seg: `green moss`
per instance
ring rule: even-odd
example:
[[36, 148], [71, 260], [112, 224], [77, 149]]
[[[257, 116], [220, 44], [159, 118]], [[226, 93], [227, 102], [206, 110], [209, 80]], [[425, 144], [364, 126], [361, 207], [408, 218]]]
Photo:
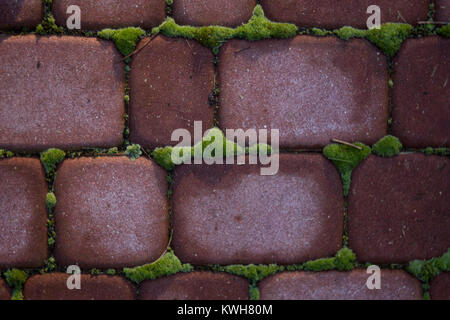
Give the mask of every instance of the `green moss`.
[[450, 38], [450, 24], [443, 26], [437, 30], [437, 34], [438, 34], [444, 37]]
[[14, 153], [13, 152], [1, 149], [0, 150], [0, 159], [3, 158], [9, 158], [14, 156]]
[[108, 275], [111, 275], [112, 276], [116, 274], [116, 270], [114, 269], [107, 269], [105, 273]]
[[155, 279], [164, 276], [166, 276], [180, 272], [189, 272], [193, 270], [193, 267], [189, 264], [182, 264], [172, 251], [168, 251], [165, 255], [153, 263], [133, 268], [125, 268], [124, 273], [127, 278], [136, 283], [139, 283], [145, 280], [151, 279]]
[[374, 145], [372, 147], [372, 151], [377, 155], [383, 157], [392, 157], [399, 154], [403, 146], [398, 138], [395, 137], [390, 135], [387, 135], [381, 139]]
[[311, 31], [312, 34], [316, 36], [324, 36], [331, 35], [334, 33], [332, 32], [318, 28], [312, 28]]
[[260, 293], [259, 289], [255, 286], [251, 285], [249, 290], [250, 300], [259, 300], [260, 298]]
[[358, 164], [369, 156], [371, 152], [371, 148], [361, 143], [353, 143], [363, 149], [359, 150], [350, 146], [345, 145], [341, 144], [331, 144], [326, 146], [323, 150], [324, 156], [331, 160], [336, 166], [341, 174], [344, 190], [344, 195], [347, 195], [350, 186], [351, 176], [352, 171]]
[[435, 148], [429, 147], [421, 151], [428, 155], [433, 155], [446, 156], [450, 155], [450, 148], [445, 148], [443, 147], [439, 148]]
[[367, 34], [367, 30], [363, 30], [357, 29], [349, 26], [345, 26], [341, 28], [334, 31], [335, 34], [340, 38], [344, 40], [347, 40], [351, 38], [364, 38]]
[[52, 211], [56, 204], [56, 197], [54, 193], [52, 192], [48, 192], [46, 198], [46, 203], [47, 207], [50, 212]]
[[371, 29], [367, 31], [367, 39], [382, 49], [385, 54], [391, 57], [395, 55], [400, 48], [403, 42], [411, 33], [413, 29], [411, 25], [405, 24], [387, 23], [382, 25], [380, 29]]
[[59, 34], [63, 33], [64, 29], [63, 28], [56, 25], [56, 22], [52, 14], [47, 14], [43, 20], [42, 23], [37, 26], [35, 31], [36, 33], [41, 35], [54, 34]]
[[440, 257], [436, 257], [429, 260], [414, 260], [408, 264], [406, 270], [414, 275], [419, 279], [424, 282], [428, 282], [441, 272], [446, 272], [450, 271], [450, 248], [449, 250]]
[[138, 144], [133, 144], [128, 146], [127, 147], [125, 153], [130, 159], [132, 161], [136, 160], [137, 159], [142, 155], [142, 151], [140, 145]]
[[145, 35], [145, 31], [140, 28], [132, 27], [127, 28], [117, 29], [105, 29], [97, 33], [97, 37], [98, 36], [103, 39], [115, 41], [114, 42], [117, 48], [122, 55], [126, 56], [132, 53], [135, 49], [138, 41]]
[[329, 258], [324, 258], [306, 262], [304, 268], [305, 270], [312, 271], [318, 271], [335, 270], [346, 271], [351, 270], [355, 267], [356, 263], [356, 257], [352, 250], [346, 247], [345, 247], [338, 251], [335, 257]]
[[18, 287], [22, 287], [28, 277], [27, 273], [21, 270], [17, 269], [10, 269], [5, 272], [5, 279], [7, 283], [9, 286], [14, 288]]
[[53, 173], [56, 168], [57, 164], [64, 160], [65, 156], [66, 156], [65, 152], [59, 149], [53, 148], [52, 148], [40, 153], [40, 158], [42, 163], [47, 173], [48, 174]]
[[255, 283], [263, 279], [268, 276], [272, 275], [276, 273], [284, 270], [284, 266], [279, 266], [275, 264], [265, 265], [257, 265], [252, 264], [248, 265], [233, 265], [221, 267], [218, 268], [217, 271], [224, 271], [235, 275], [242, 276], [246, 278]]
[[45, 260], [45, 267], [40, 270], [40, 273], [45, 274], [43, 273], [48, 273], [53, 271], [56, 270], [57, 267], [55, 258], [52, 256], [49, 257], [49, 258]]
[[164, 148], [157, 148], [153, 151], [151, 155], [153, 159], [154, 160], [161, 166], [167, 170], [172, 170], [175, 166], [176, 165], [172, 162], [171, 155], [172, 151], [172, 147], [166, 147]]
[[265, 154], [271, 154], [272, 150], [270, 145], [264, 144], [260, 143], [262, 144], [256, 144], [251, 146], [246, 149], [246, 153], [253, 155], [259, 155], [260, 153]]
[[114, 155], [118, 153], [119, 151], [117, 147], [114, 147], [109, 149], [107, 151], [108, 156], [109, 155]]

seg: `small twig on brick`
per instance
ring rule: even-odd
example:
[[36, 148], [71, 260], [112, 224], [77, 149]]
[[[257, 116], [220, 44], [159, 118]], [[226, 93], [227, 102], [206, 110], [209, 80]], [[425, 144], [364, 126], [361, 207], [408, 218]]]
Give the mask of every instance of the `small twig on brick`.
[[234, 52], [234, 54], [238, 54], [242, 52], [250, 49], [250, 47], [246, 47], [246, 48], [241, 49]]
[[151, 43], [156, 37], [159, 34], [156, 34], [151, 37], [150, 37], [148, 42], [146, 43], [141, 47], [135, 50], [131, 53], [120, 60], [119, 62], [121, 62], [138, 53]]
[[444, 25], [449, 24], [450, 22], [436, 21], [419, 21], [418, 24], [429, 24]]
[[408, 23], [404, 17], [402, 15], [398, 9], [397, 13], [398, 11], [398, 17], [402, 19], [404, 23], [408, 24], [406, 23]]
[[337, 143], [349, 146], [355, 148], [359, 150], [362, 150], [362, 147], [356, 145], [342, 140], [337, 139], [333, 139], [330, 141]]

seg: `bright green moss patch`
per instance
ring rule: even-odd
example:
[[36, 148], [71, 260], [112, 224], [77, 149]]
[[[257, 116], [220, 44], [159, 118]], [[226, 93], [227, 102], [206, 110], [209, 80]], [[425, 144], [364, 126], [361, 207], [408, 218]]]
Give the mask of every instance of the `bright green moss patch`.
[[334, 31], [335, 34], [340, 38], [344, 40], [347, 40], [351, 38], [364, 38], [367, 34], [367, 30], [356, 29], [352, 27], [348, 26], [345, 26], [341, 28]]
[[64, 160], [66, 153], [60, 149], [52, 148], [41, 153], [40, 156], [41, 161], [45, 169], [47, 174], [53, 173], [56, 168], [57, 164]]
[[440, 273], [442, 272], [446, 272], [450, 271], [450, 248], [448, 251], [440, 257], [436, 257], [429, 260], [415, 260], [409, 263], [406, 270], [414, 275], [419, 279], [424, 282], [428, 282]]
[[446, 156], [450, 155], [450, 148], [445, 148], [443, 147], [439, 148], [435, 148], [429, 147], [421, 151], [428, 155], [433, 155]]
[[399, 154], [403, 146], [398, 138], [395, 137], [390, 135], [387, 135], [381, 139], [374, 145], [372, 147], [372, 151], [377, 155], [383, 157], [392, 157]]
[[362, 150], [359, 150], [353, 147], [341, 144], [330, 144], [326, 146], [323, 150], [323, 155], [333, 162], [336, 166], [341, 174], [344, 190], [344, 195], [347, 195], [350, 186], [351, 174], [352, 171], [358, 164], [369, 156], [371, 152], [371, 148], [361, 143], [355, 143], [355, 145], [362, 148]]
[[142, 151], [140, 145], [138, 144], [132, 144], [127, 147], [125, 153], [130, 159], [132, 161], [133, 161], [137, 159], [142, 155]]
[[136, 283], [139, 283], [145, 280], [151, 279], [155, 279], [164, 276], [166, 276], [180, 272], [189, 272], [193, 270], [193, 267], [189, 264], [182, 264], [172, 251], [168, 251], [165, 255], [153, 263], [133, 268], [125, 268], [124, 273], [127, 278]]
[[104, 272], [108, 275], [111, 275], [112, 276], [116, 274], [116, 270], [114, 269], [108, 269]]
[[356, 263], [356, 257], [352, 250], [348, 248], [344, 247], [337, 253], [335, 257], [329, 258], [324, 258], [306, 262], [304, 268], [305, 270], [310, 271], [318, 271], [335, 270], [346, 271], [351, 270], [355, 267]]
[[256, 286], [252, 285], [251, 285], [249, 290], [250, 300], [259, 300], [260, 298], [260, 292], [258, 288]]
[[400, 48], [403, 42], [411, 33], [413, 29], [411, 25], [405, 24], [387, 23], [382, 25], [380, 29], [371, 29], [367, 31], [367, 39], [382, 49], [385, 54], [391, 57], [395, 55]]
[[450, 24], [443, 26], [437, 30], [437, 34], [438, 34], [444, 37], [450, 38]]
[[157, 148], [153, 151], [151, 155], [153, 159], [154, 160], [161, 166], [167, 170], [172, 170], [175, 166], [176, 165], [172, 162], [171, 155], [172, 151], [172, 147], [166, 147], [164, 148]]
[[18, 269], [10, 269], [4, 273], [5, 277], [5, 279], [8, 285], [13, 288], [12, 298], [10, 299], [15, 300], [23, 300], [23, 296], [22, 292], [23, 286], [28, 277], [27, 273]]
[[46, 203], [47, 207], [50, 212], [52, 211], [56, 204], [56, 197], [54, 193], [52, 192], [48, 192], [46, 198]]
[[257, 265], [251, 264], [249, 265], [234, 265], [219, 267], [217, 271], [223, 271], [235, 275], [241, 276], [246, 278], [255, 283], [263, 279], [268, 276], [272, 275], [276, 273], [284, 270], [284, 266], [279, 266], [275, 264], [265, 265]]
[[9, 158], [14, 156], [14, 153], [13, 152], [1, 149], [0, 150], [0, 159], [3, 158]]
[[318, 28], [312, 28], [311, 31], [312, 34], [316, 36], [321, 36], [319, 37], [323, 36], [332, 35], [333, 33], [333, 32], [325, 30]]
[[36, 33], [41, 35], [52, 34], [59, 34], [63, 33], [64, 29], [63, 28], [56, 25], [56, 22], [52, 14], [47, 14], [43, 20], [41, 24], [39, 24], [36, 28]]
[[120, 29], [104, 29], [96, 34], [101, 38], [114, 41], [115, 45], [122, 55], [126, 56], [132, 53], [135, 49], [138, 41], [145, 35], [145, 31], [140, 28], [132, 27]]

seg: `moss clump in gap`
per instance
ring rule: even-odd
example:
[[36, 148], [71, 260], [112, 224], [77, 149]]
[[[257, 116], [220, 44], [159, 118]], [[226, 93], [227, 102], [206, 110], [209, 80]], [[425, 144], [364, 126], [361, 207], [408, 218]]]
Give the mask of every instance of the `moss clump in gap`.
[[189, 272], [193, 270], [193, 267], [189, 264], [182, 264], [172, 251], [168, 251], [165, 255], [153, 263], [133, 268], [125, 268], [124, 271], [125, 276], [132, 281], [138, 284], [144, 280], [160, 278], [159, 277], [171, 275], [180, 272]]
[[249, 291], [250, 300], [259, 300], [260, 298], [260, 292], [257, 286], [251, 285]]
[[450, 248], [449, 250], [440, 257], [436, 257], [429, 260], [416, 260], [412, 261], [407, 265], [406, 270], [416, 276], [420, 280], [424, 282], [428, 282], [440, 273], [442, 272], [446, 272], [450, 271]]
[[371, 152], [371, 148], [361, 143], [355, 143], [355, 145], [361, 147], [363, 150], [359, 150], [353, 147], [341, 144], [330, 144], [326, 146], [323, 150], [323, 154], [336, 165], [341, 175], [344, 191], [344, 196], [348, 195], [350, 184], [352, 171], [358, 164], [369, 156]]
[[115, 155], [119, 153], [119, 151], [117, 147], [113, 147], [113, 148], [108, 149], [107, 154], [110, 155]]
[[5, 158], [9, 158], [14, 156], [14, 153], [13, 152], [1, 149], [0, 150], [0, 159]]
[[172, 8], [171, 7], [173, 4], [173, 0], [165, 0], [166, 6], [166, 12], [169, 16], [172, 12]]
[[421, 151], [428, 155], [433, 155], [446, 156], [450, 155], [450, 148], [441, 147], [439, 148], [435, 148], [429, 147]]
[[285, 268], [283, 266], [279, 266], [275, 264], [265, 265], [257, 265], [251, 264], [249, 265], [232, 265], [221, 267], [216, 268], [216, 271], [220, 271], [244, 277], [248, 279], [253, 283], [256, 283], [269, 276], [279, 272], [284, 271]]
[[98, 32], [97, 36], [103, 39], [115, 41], [114, 42], [117, 48], [122, 55], [126, 56], [132, 53], [135, 49], [138, 41], [146, 34], [144, 30], [140, 28], [132, 27], [117, 29], [104, 29]]
[[341, 28], [340, 29], [334, 30], [334, 34], [335, 34], [340, 38], [344, 40], [348, 40], [351, 38], [362, 38], [366, 37], [367, 33], [367, 30], [363, 30], [354, 28], [349, 26], [345, 26]]
[[28, 277], [27, 273], [21, 270], [17, 269], [10, 269], [5, 272], [5, 279], [8, 285], [13, 288], [12, 300], [23, 300], [23, 296], [22, 292], [23, 286]]
[[411, 33], [413, 29], [411, 25], [406, 24], [386, 23], [379, 29], [374, 28], [367, 31], [367, 39], [376, 45], [388, 56], [393, 57], [397, 52], [400, 48], [403, 42]]
[[375, 144], [372, 147], [372, 149], [373, 153], [379, 156], [384, 157], [392, 157], [399, 154], [403, 146], [399, 139], [391, 135], [387, 135], [381, 139]]
[[65, 30], [61, 27], [56, 25], [56, 22], [52, 14], [47, 14], [43, 20], [42, 23], [37, 26], [35, 32], [40, 35], [55, 34], [62, 34]]
[[116, 274], [116, 270], [114, 269], [108, 269], [104, 272], [108, 275], [111, 275], [112, 276]]
[[443, 26], [436, 31], [438, 35], [448, 38], [450, 38], [450, 24]]
[[136, 160], [137, 159], [142, 155], [142, 151], [140, 145], [138, 144], [133, 144], [128, 146], [127, 147], [125, 153], [130, 159], [132, 161]]
[[60, 149], [52, 148], [45, 151], [40, 154], [40, 158], [43, 165], [47, 174], [53, 173], [56, 168], [57, 164], [64, 160], [66, 153]]
[[322, 37], [324, 36], [333, 35], [333, 32], [314, 27], [314, 28], [311, 29], [311, 34], [315, 35], [316, 36]]
[[46, 205], [49, 211], [51, 212], [54, 208], [56, 205], [56, 197], [54, 193], [52, 192], [48, 192], [46, 198]]
[[172, 147], [166, 147], [164, 148], [157, 148], [153, 151], [151, 155], [153, 159], [154, 160], [161, 166], [167, 170], [172, 170], [175, 166], [175, 165], [172, 161], [171, 157], [172, 151]]
[[331, 270], [348, 271], [354, 269], [356, 262], [356, 257], [352, 250], [346, 247], [345, 247], [338, 251], [335, 257], [329, 258], [324, 258], [306, 262], [304, 266], [304, 270], [311, 271], [322, 271]]
[[49, 257], [49, 258], [45, 260], [45, 267], [40, 270], [40, 273], [43, 274], [51, 272], [55, 270], [56, 270], [57, 267], [55, 258], [52, 256]]

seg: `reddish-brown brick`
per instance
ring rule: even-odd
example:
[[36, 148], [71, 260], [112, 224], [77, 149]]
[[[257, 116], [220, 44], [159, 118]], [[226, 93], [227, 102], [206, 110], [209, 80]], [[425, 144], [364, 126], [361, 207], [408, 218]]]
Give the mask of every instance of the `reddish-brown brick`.
[[435, 156], [428, 156], [421, 154], [408, 154], [389, 158], [383, 158], [371, 156], [356, 168], [353, 174], [348, 201], [348, 229], [349, 245], [354, 251], [360, 262], [383, 263], [405, 263], [414, 259], [428, 259], [432, 257], [439, 256], [446, 252], [450, 244], [450, 218], [448, 204], [450, 193], [450, 186], [448, 179], [450, 172], [450, 158]]
[[448, 57], [450, 53], [450, 40], [439, 37], [425, 37], [417, 39], [409, 39], [403, 45], [395, 60], [394, 69], [395, 67], [393, 97], [393, 123], [392, 127], [393, 133], [402, 141], [405, 146], [414, 148], [450, 146], [450, 86], [449, 82], [450, 64]]
[[450, 22], [450, 0], [435, 0], [435, 21], [444, 22]]
[[143, 282], [140, 287], [139, 294], [139, 299], [144, 300], [249, 300], [249, 282], [244, 278], [239, 277], [224, 273], [202, 272], [191, 272], [189, 273], [179, 273], [175, 275], [154, 280], [148, 280]]
[[333, 165], [320, 155], [289, 155], [285, 154], [280, 156], [280, 171], [274, 176], [261, 176], [259, 165], [184, 165], [176, 168], [173, 191], [173, 247], [181, 261], [196, 264], [225, 264], [271, 263], [290, 264], [333, 255], [341, 248], [343, 223], [343, 204], [342, 187], [339, 176]]
[[430, 288], [430, 293], [431, 299], [436, 300], [450, 300], [450, 272], [446, 272], [437, 276], [431, 281]]
[[[184, 39], [173, 39], [160, 36], [133, 58], [131, 65], [130, 85], [131, 89], [130, 96], [130, 140], [146, 147], [151, 147], [177, 144], [179, 142], [171, 142], [171, 135], [174, 130], [180, 128], [188, 129], [193, 137], [193, 121], [202, 121], [204, 129], [213, 127], [214, 107], [209, 104], [208, 99], [214, 88], [214, 73], [213, 56], [210, 50], [202, 46], [198, 42]], [[147, 39], [140, 42], [139, 47], [145, 45]]]
[[157, 26], [164, 21], [166, 14], [166, 7], [165, 0], [54, 0], [52, 10], [58, 25], [66, 26], [67, 18], [71, 15], [66, 13], [67, 9], [70, 5], [78, 5], [81, 11], [81, 30], [97, 30], [105, 28], [136, 27], [141, 27], [147, 29]]
[[100, 275], [96, 276], [88, 275], [81, 275], [81, 289], [68, 289], [66, 284], [71, 274], [59, 273], [50, 273], [52, 274], [35, 275], [29, 278], [24, 285], [24, 299], [27, 300], [134, 300], [136, 297], [136, 290], [135, 286], [125, 279], [118, 276], [112, 276]]
[[256, 4], [256, 0], [210, 0], [206, 1], [190, 0], [175, 0], [172, 6], [173, 16], [177, 24], [186, 25], [201, 26], [218, 25], [234, 27], [246, 22], [251, 18], [253, 10]]
[[123, 139], [124, 91], [125, 86], [124, 63], [117, 63], [121, 56], [112, 43], [93, 38], [71, 37], [38, 37], [31, 35], [25, 36], [0, 37], [0, 84], [0, 97], [0, 148], [31, 151], [42, 150], [51, 147], [58, 147], [64, 149], [74, 149], [86, 147], [110, 147], [120, 145]]
[[10, 288], [9, 288], [4, 280], [0, 279], [0, 300], [10, 300], [11, 296], [11, 292]]
[[42, 0], [2, 0], [0, 3], [0, 29], [18, 29], [24, 27], [31, 28], [35, 27], [42, 21], [43, 15], [43, 4]]
[[28, 158], [13, 158], [0, 161], [0, 268], [37, 268], [43, 265], [48, 253], [46, 198], [47, 188], [43, 171], [39, 160]]
[[381, 10], [381, 23], [390, 22], [416, 24], [417, 22], [427, 20], [427, 16], [430, 0], [398, 0], [394, 1], [390, 0], [347, 0], [343, 1], [329, 0], [260, 0], [262, 5], [268, 18], [275, 21], [290, 22], [303, 27], [319, 27], [331, 29], [349, 25], [350, 26], [361, 28], [367, 28], [367, 20], [371, 14], [367, 14], [367, 8], [371, 5], [378, 5]]
[[219, 122], [222, 128], [255, 128], [280, 129], [280, 148], [320, 148], [329, 143], [332, 137], [350, 141], [359, 141], [371, 144], [386, 134], [388, 117], [388, 76], [385, 58], [377, 49], [364, 40], [351, 40], [346, 42], [332, 37], [318, 38], [307, 36], [299, 36], [288, 40], [267, 40], [252, 42], [233, 40], [226, 43], [220, 53], [219, 75], [220, 95]]
[[400, 270], [381, 270], [381, 289], [368, 289], [366, 283], [370, 275], [364, 270], [357, 269], [350, 272], [340, 272], [336, 271], [320, 272], [284, 272], [265, 279], [260, 283], [259, 287], [262, 300], [418, 300], [422, 299], [422, 289], [419, 281], [405, 272]]
[[141, 158], [133, 162], [126, 157], [103, 157], [99, 158], [84, 158], [64, 161], [57, 173], [55, 188], [57, 203], [55, 210], [55, 221], [57, 238], [55, 252], [56, 261], [62, 265], [78, 264], [82, 268], [110, 268], [141, 265], [155, 261], [164, 253], [168, 242], [168, 223], [167, 180], [165, 171], [148, 159]]

